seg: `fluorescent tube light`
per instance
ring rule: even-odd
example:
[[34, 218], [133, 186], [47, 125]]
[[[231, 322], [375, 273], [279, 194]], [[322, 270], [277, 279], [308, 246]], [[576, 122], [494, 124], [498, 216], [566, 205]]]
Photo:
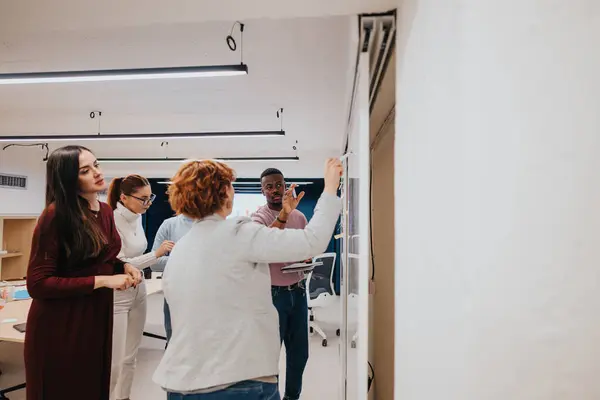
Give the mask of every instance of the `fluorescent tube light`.
[[285, 131], [280, 130], [278, 131], [261, 131], [217, 132], [193, 132], [171, 133], [143, 133], [139, 134], [127, 133], [69, 135], [41, 135], [21, 136], [17, 135], [7, 136], [0, 136], [0, 142], [42, 142], [65, 141], [81, 141], [104, 140], [134, 140], [157, 139], [167, 140], [174, 139], [205, 138], [236, 138], [259, 137], [276, 137], [285, 136]]
[[267, 161], [274, 162], [295, 162], [299, 161], [299, 157], [244, 157], [222, 158], [215, 158], [214, 161], [233, 162], [269, 162]]
[[[258, 181], [254, 182], [249, 182], [247, 181], [243, 182], [239, 182], [237, 181], [232, 184], [237, 185], [260, 185], [262, 184]], [[313, 182], [309, 182], [291, 181], [286, 179], [286, 183], [289, 184], [304, 185], [308, 185], [313, 184]]]
[[237, 65], [197, 66], [150, 68], [122, 69], [96, 70], [72, 71], [38, 72], [14, 73], [8, 73], [0, 74], [0, 84], [65, 83], [82, 82], [117, 81], [129, 80], [154, 79], [194, 78], [245, 75], [249, 74], [247, 64], [239, 64]]
[[[180, 163], [195, 160], [191, 158], [112, 158], [110, 157], [106, 158], [100, 157], [97, 161], [104, 163]], [[299, 161], [299, 157], [228, 157], [226, 158], [213, 158], [214, 161], [233, 162], [266, 162]]]
[[[255, 189], [253, 188], [249, 188], [246, 186], [251, 185], [255, 185], [259, 190], [261, 183], [259, 182], [248, 182], [246, 181], [242, 182], [237, 181], [233, 182], [234, 187], [235, 186], [242, 186], [238, 189]], [[286, 180], [287, 185], [288, 184], [305, 185], [310, 185], [314, 183], [312, 182], [290, 181]], [[157, 183], [159, 184], [163, 184], [168, 185], [173, 183], [169, 181], [158, 181]]]

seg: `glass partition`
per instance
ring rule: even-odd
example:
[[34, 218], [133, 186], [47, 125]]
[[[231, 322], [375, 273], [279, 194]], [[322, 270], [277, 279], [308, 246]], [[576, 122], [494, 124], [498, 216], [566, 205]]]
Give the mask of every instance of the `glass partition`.
[[369, 188], [369, 175], [370, 171], [369, 148], [368, 63], [367, 54], [361, 54], [353, 112], [353, 120], [349, 135], [348, 150], [344, 158], [344, 175], [342, 181], [342, 194], [344, 206], [342, 221], [343, 226], [341, 290], [342, 304], [341, 360], [342, 364], [342, 398], [349, 400], [363, 400], [367, 399], [368, 353], [368, 290], [370, 209]]

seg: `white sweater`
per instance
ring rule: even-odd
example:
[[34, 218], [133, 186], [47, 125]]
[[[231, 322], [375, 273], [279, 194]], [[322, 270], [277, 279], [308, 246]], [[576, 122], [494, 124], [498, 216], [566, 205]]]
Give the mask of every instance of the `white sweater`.
[[179, 241], [170, 255], [163, 277], [163, 288], [166, 300], [170, 307], [173, 335], [153, 378], [158, 385], [171, 392], [186, 393], [247, 380], [278, 375], [278, 364], [280, 349], [278, 315], [271, 298], [271, 283], [268, 263], [307, 259], [325, 251], [330, 240], [341, 210], [341, 200], [334, 195], [323, 194], [317, 205], [313, 218], [304, 230], [269, 228], [245, 218], [224, 219], [215, 215], [196, 222], [189, 232]]
[[141, 215], [132, 212], [120, 203], [117, 203], [117, 208], [114, 212], [115, 225], [121, 238], [122, 244], [121, 250], [117, 257], [122, 261], [128, 263], [140, 269], [143, 269], [152, 265], [158, 261], [153, 251], [144, 254], [148, 245], [141, 221]]

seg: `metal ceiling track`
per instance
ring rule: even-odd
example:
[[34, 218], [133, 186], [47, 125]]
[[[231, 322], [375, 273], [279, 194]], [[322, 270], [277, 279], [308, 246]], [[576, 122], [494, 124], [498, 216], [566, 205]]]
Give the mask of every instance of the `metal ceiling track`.
[[359, 39], [355, 67], [353, 87], [349, 107], [346, 131], [346, 136], [344, 148], [344, 153], [348, 152], [348, 138], [352, 123], [352, 113], [355, 104], [358, 75], [359, 58], [362, 53], [369, 53], [370, 66], [369, 67], [370, 74], [369, 81], [369, 112], [371, 113], [377, 98], [382, 80], [394, 50], [396, 33], [396, 9], [384, 13], [362, 14], [358, 15]]
[[22, 135], [0, 136], [0, 142], [13, 142], [17, 143], [26, 142], [47, 142], [64, 141], [105, 140], [132, 140], [155, 139], [161, 139], [165, 140], [176, 139], [205, 138], [237, 138], [260, 137], [281, 137], [285, 136], [285, 131], [281, 130], [277, 131], [244, 131], [222, 132], [200, 132], [160, 133], [116, 133], [102, 134], [54, 135]]
[[371, 71], [369, 86], [369, 94], [370, 112], [372, 112], [379, 90], [384, 75], [395, 46], [396, 30], [396, 9], [390, 12], [379, 14], [364, 14], [359, 16], [360, 36], [360, 52], [369, 53], [370, 66], [369, 70]]

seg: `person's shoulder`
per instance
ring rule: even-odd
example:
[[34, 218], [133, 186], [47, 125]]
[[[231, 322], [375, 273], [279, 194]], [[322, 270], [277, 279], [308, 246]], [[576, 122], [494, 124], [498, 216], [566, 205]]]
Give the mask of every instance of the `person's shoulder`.
[[161, 223], [160, 228], [162, 228], [164, 227], [165, 229], [171, 225], [172, 225], [182, 216], [180, 215], [176, 216], [174, 216], [167, 218]]
[[101, 203], [101, 213], [103, 214], [110, 215], [114, 218], [115, 222], [120, 221], [125, 221], [125, 218], [121, 211], [118, 208], [114, 210], [109, 205], [105, 203]]
[[56, 207], [55, 203], [51, 203], [51, 204], [44, 208], [41, 213], [38, 219], [38, 221], [42, 222], [51, 221], [56, 217]]
[[45, 207], [42, 212], [42, 215], [54, 215], [56, 212], [56, 204], [53, 202]]
[[160, 234], [165, 236], [170, 237], [170, 233], [173, 227], [177, 222], [180, 218], [179, 219], [180, 215], [176, 216], [170, 217], [164, 220], [163, 221], [160, 225], [157, 232], [157, 236], [160, 232]]
[[250, 217], [253, 221], [258, 222], [263, 224], [267, 224], [267, 222], [271, 216], [271, 212], [269, 210], [268, 205], [264, 204], [266, 205], [261, 206], [253, 213], [252, 213]]
[[237, 216], [235, 217], [227, 218], [225, 221], [226, 224], [232, 226], [236, 226], [252, 222], [252, 218], [245, 216]]
[[55, 203], [52, 203], [43, 210], [38, 218], [37, 227], [41, 232], [47, 232], [51, 229], [55, 227], [57, 211]]
[[262, 226], [262, 225], [255, 222], [252, 218], [244, 216], [237, 216], [239, 217], [234, 217], [226, 219], [225, 222], [226, 226], [231, 229], [237, 234], [244, 231], [248, 228], [252, 228], [256, 229]]
[[267, 210], [268, 206], [266, 204], [257, 208], [257, 210], [251, 214], [251, 218], [252, 217], [256, 215], [261, 215], [268, 211]]
[[110, 206], [110, 205], [104, 202], [99, 202], [100, 208], [100, 212], [103, 213], [109, 214], [113, 214], [114, 212]]

